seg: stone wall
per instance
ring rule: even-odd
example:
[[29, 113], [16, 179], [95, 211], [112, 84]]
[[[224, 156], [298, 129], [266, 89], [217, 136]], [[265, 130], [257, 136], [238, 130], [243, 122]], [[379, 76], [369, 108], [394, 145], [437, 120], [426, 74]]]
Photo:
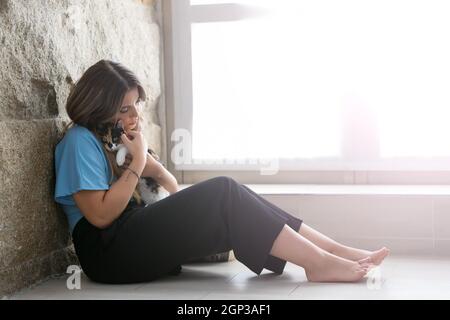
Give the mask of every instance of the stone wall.
[[162, 133], [158, 113], [158, 100], [161, 94], [160, 79], [160, 33], [156, 5], [152, 0], [0, 0], [0, 186], [0, 297], [14, 292], [55, 274], [64, 273], [68, 265], [77, 263], [64, 214], [53, 201], [54, 184], [53, 159], [54, 148], [63, 126], [68, 120], [65, 110], [65, 103], [71, 87], [87, 68], [101, 59], [110, 59], [123, 63], [137, 74], [147, 91], [148, 99], [145, 109], [147, 121], [145, 127], [149, 144], [157, 153], [161, 154]]

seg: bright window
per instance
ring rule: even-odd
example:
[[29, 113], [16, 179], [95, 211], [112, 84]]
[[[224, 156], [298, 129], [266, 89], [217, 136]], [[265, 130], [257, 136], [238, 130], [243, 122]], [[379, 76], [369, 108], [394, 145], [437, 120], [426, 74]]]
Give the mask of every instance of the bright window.
[[450, 116], [450, 3], [446, 1], [379, 0], [375, 1], [351, 0], [317, 0], [311, 1], [289, 0], [267, 1], [259, 0], [223, 1], [191, 0], [189, 8], [190, 12], [190, 61], [183, 61], [191, 67], [191, 103], [192, 157], [197, 159], [278, 157], [295, 165], [305, 160], [328, 160], [348, 168], [350, 163], [367, 164], [368, 170], [374, 163], [382, 165], [383, 161], [407, 161], [413, 159], [423, 167], [435, 165], [434, 159], [450, 169], [450, 126], [448, 122]]

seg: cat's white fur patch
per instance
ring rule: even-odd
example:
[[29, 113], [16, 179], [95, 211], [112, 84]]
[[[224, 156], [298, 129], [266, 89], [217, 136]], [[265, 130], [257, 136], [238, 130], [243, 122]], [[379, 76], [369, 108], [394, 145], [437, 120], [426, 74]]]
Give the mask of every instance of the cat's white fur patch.
[[[142, 200], [148, 205], [156, 202], [170, 195], [168, 191], [161, 186], [157, 193], [151, 192], [149, 185], [148, 187], [144, 178], [140, 178], [138, 182], [138, 189], [140, 193]], [[120, 144], [114, 147], [113, 151], [117, 150], [116, 159], [117, 165], [121, 166], [124, 164], [128, 150], [124, 144]]]

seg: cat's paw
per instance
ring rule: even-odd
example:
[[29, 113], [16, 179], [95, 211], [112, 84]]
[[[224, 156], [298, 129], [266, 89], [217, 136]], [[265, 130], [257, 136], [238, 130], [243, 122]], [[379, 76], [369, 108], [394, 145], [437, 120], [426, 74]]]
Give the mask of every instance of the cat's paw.
[[127, 152], [127, 148], [123, 145], [120, 145], [116, 155], [116, 161], [118, 165], [118, 166], [122, 166], [125, 162]]

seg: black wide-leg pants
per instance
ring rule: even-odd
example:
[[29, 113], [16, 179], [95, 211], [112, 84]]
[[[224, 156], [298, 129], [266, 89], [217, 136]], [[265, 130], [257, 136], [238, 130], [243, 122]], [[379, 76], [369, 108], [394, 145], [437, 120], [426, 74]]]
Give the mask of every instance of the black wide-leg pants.
[[249, 269], [259, 275], [264, 268], [281, 274], [287, 262], [270, 255], [270, 251], [276, 238], [285, 224], [298, 231], [302, 221], [279, 208], [255, 193], [247, 187], [228, 177], [220, 176], [196, 184], [175, 193], [151, 205], [145, 207], [141, 206], [127, 209], [107, 229], [100, 229], [92, 225], [83, 217], [77, 224], [73, 232], [73, 243], [83, 271], [93, 281], [105, 283], [130, 283], [150, 281], [178, 270], [182, 264], [196, 258], [227, 251], [232, 249], [237, 260], [246, 265]]

